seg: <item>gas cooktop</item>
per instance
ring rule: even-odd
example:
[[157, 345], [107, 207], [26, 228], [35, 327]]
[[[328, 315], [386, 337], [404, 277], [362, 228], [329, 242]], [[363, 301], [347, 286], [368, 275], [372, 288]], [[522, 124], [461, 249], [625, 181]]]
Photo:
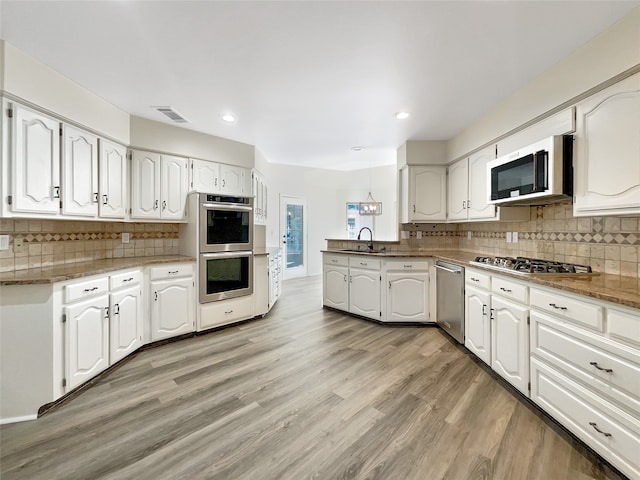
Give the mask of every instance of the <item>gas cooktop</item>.
[[559, 262], [523, 257], [501, 257], [479, 256], [469, 263], [505, 271], [521, 274], [548, 274], [571, 275], [593, 275], [594, 273], [590, 266]]

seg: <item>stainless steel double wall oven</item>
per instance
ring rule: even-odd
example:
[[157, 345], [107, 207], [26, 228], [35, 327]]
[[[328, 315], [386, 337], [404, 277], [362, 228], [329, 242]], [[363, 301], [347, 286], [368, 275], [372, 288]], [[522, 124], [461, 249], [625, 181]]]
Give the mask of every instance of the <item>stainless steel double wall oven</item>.
[[200, 290], [199, 295], [200, 303], [215, 301], [253, 294], [253, 198], [200, 193], [198, 198], [199, 212], [199, 240]]

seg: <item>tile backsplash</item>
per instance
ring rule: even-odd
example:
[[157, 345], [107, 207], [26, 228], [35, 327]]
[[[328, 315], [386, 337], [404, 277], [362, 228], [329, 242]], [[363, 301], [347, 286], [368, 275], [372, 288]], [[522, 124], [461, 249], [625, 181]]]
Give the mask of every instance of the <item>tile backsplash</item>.
[[[0, 250], [0, 272], [48, 266], [101, 259], [141, 256], [170, 255], [179, 254], [179, 225], [160, 223], [132, 223], [88, 221], [0, 219], [0, 234], [9, 235], [9, 250]], [[121, 233], [130, 233], [130, 243], [122, 243]]]
[[[402, 229], [410, 230], [410, 239], [401, 241], [400, 248], [412, 249], [421, 248], [456, 248], [490, 255], [525, 256], [572, 263], [590, 265], [594, 271], [640, 278], [640, 217], [573, 217], [571, 204], [562, 205], [530, 207], [530, 220], [523, 222], [488, 222], [449, 224], [402, 225]], [[507, 232], [518, 232], [518, 242], [507, 242]], [[422, 231], [422, 239], [417, 239], [416, 231]]]

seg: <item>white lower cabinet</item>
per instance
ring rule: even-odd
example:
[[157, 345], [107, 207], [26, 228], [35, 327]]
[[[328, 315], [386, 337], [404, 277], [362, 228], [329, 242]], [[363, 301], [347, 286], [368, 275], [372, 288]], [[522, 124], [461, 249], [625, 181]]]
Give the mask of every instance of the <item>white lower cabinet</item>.
[[406, 258], [401, 260], [395, 259], [385, 260], [383, 268], [383, 287], [386, 287], [386, 294], [383, 289], [382, 299], [383, 305], [383, 319], [387, 322], [417, 322], [424, 323], [430, 321], [429, 300], [429, 263], [428, 259]]
[[107, 293], [64, 306], [64, 313], [67, 326], [66, 335], [67, 354], [66, 371], [66, 389], [71, 389], [88, 380], [107, 368], [109, 364], [109, 301]]
[[231, 324], [244, 320], [251, 319], [254, 315], [254, 300], [252, 295], [249, 295], [240, 297], [205, 303], [199, 305], [199, 320], [198, 329], [199, 331]]
[[133, 285], [110, 294], [110, 359], [112, 364], [120, 360], [139, 348], [142, 344], [142, 306], [141, 289], [140, 285]]
[[155, 341], [194, 331], [194, 327], [192, 310], [194, 301], [193, 290], [193, 278], [188, 278], [155, 280], [151, 282], [152, 307], [151, 312], [152, 340]]
[[491, 365], [491, 322], [490, 318], [491, 302], [491, 297], [488, 291], [467, 284], [465, 287], [465, 346], [479, 358], [488, 365]]
[[325, 253], [323, 256], [323, 305], [345, 311], [349, 310], [349, 255], [331, 254]]
[[381, 303], [380, 286], [381, 282], [380, 271], [349, 267], [349, 312], [352, 313], [377, 320], [381, 320], [382, 315], [381, 308]]

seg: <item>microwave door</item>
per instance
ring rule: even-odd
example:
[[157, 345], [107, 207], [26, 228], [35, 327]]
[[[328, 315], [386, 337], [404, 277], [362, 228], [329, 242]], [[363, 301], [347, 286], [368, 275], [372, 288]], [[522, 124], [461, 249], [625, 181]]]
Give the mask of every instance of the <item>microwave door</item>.
[[533, 192], [535, 178], [534, 155], [530, 154], [525, 156], [492, 168], [491, 175], [492, 179], [491, 200], [497, 200], [509, 198], [513, 198]]

